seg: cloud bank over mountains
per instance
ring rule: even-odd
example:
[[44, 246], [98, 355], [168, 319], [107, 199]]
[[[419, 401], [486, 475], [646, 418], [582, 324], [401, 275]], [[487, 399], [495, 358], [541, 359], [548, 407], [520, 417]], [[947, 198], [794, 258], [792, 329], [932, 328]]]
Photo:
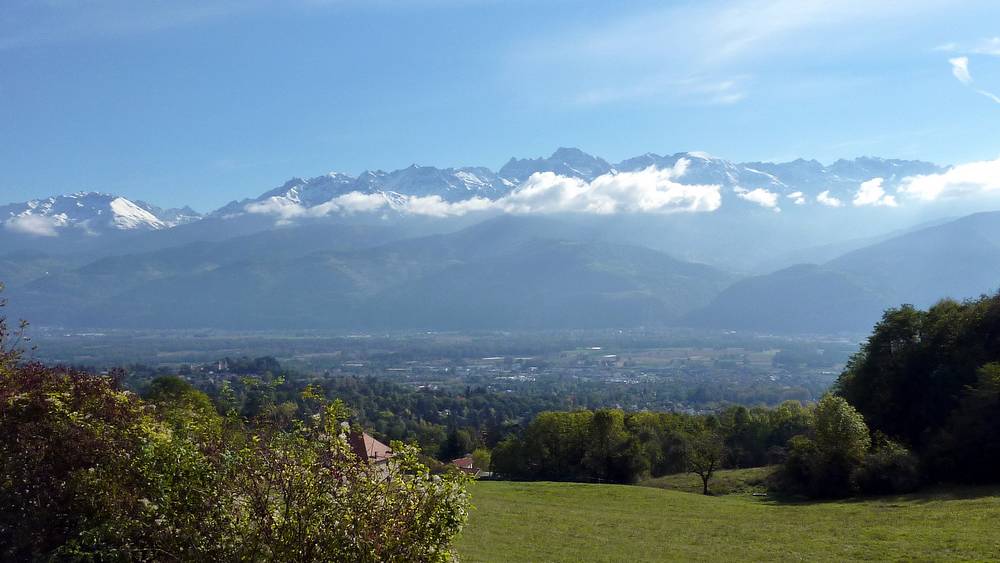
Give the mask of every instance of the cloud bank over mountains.
[[[635, 171], [609, 171], [590, 180], [549, 171], [535, 172], [506, 194], [494, 199], [477, 196], [450, 202], [437, 195], [412, 195], [385, 192], [367, 193], [352, 191], [311, 207], [279, 196], [246, 204], [244, 209], [248, 213], [274, 215], [284, 224], [298, 218], [317, 218], [332, 215], [392, 211], [405, 214], [435, 217], [456, 217], [478, 212], [510, 213], [519, 215], [569, 213], [608, 215], [620, 213], [633, 214], [712, 213], [723, 207], [723, 183], [689, 182], [687, 176], [691, 163], [691, 158], [680, 158], [669, 168], [660, 168], [654, 165]], [[798, 207], [813, 205], [830, 208], [863, 207], [897, 208], [908, 203], [926, 203], [941, 199], [982, 196], [1000, 192], [1000, 159], [955, 165], [939, 173], [910, 175], [892, 179], [878, 176], [862, 181], [853, 189], [839, 196], [827, 189], [810, 196], [800, 190], [777, 191], [773, 186], [765, 187], [732, 186], [731, 191], [738, 199], [780, 213], [782, 198]]]
[[353, 191], [312, 207], [308, 207], [280, 196], [273, 196], [264, 201], [248, 203], [244, 208], [248, 213], [277, 215], [284, 223], [296, 218], [317, 218], [339, 213], [346, 214], [392, 210], [407, 214], [436, 217], [463, 216], [471, 212], [493, 211], [515, 214], [579, 213], [605, 215], [619, 213], [649, 213], [712, 212], [722, 204], [721, 184], [685, 184], [678, 181], [685, 173], [689, 164], [688, 159], [679, 159], [672, 168], [662, 169], [652, 166], [633, 172], [615, 172], [603, 174], [589, 181], [548, 171], [532, 173], [525, 182], [504, 195], [493, 200], [479, 196], [453, 202], [436, 195], [420, 196], [386, 192], [366, 193]]
[[548, 157], [532, 159], [512, 159], [496, 173], [485, 167], [441, 168], [414, 165], [402, 170], [365, 172], [356, 177], [335, 173], [304, 180], [296, 178], [255, 198], [235, 201], [203, 217], [189, 208], [167, 210], [117, 195], [85, 192], [0, 206], [0, 224], [7, 233], [37, 237], [54, 237], [65, 231], [92, 237], [106, 231], [162, 230], [208, 217], [224, 221], [238, 216], [268, 217], [280, 226], [308, 219], [369, 214], [439, 218], [502, 214], [527, 215], [575, 214], [601, 216], [620, 214], [667, 215], [708, 215], [725, 208], [735, 212], [770, 211], [807, 220], [816, 213], [845, 213], [851, 209], [883, 209], [886, 214], [897, 208], [910, 208], [917, 213], [930, 212], [936, 201], [946, 201], [977, 210], [985, 198], [1000, 196], [1000, 159], [966, 163], [947, 168], [924, 162], [865, 157], [824, 165], [816, 161], [735, 163], [696, 151], [661, 156], [650, 152], [613, 164], [577, 149], [561, 148]]
[[952, 199], [968, 197], [978, 197], [1000, 193], [1000, 158], [994, 160], [973, 162], [957, 165], [941, 173], [917, 176], [906, 178], [900, 187], [899, 192], [915, 199], [925, 201], [934, 201], [940, 199]]

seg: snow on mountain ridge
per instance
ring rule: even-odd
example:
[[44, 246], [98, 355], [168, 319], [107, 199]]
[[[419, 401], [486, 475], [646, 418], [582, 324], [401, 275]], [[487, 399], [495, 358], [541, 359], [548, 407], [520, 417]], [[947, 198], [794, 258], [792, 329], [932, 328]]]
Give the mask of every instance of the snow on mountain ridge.
[[141, 201], [136, 201], [117, 195], [99, 192], [78, 191], [70, 194], [54, 196], [0, 206], [0, 222], [6, 230], [28, 234], [39, 234], [43, 236], [56, 236], [59, 230], [73, 228], [88, 234], [97, 234], [110, 231], [159, 230], [200, 219], [200, 215], [189, 208], [164, 210]]
[[[816, 201], [821, 195], [850, 202], [861, 183], [883, 177], [886, 189], [891, 189], [908, 176], [941, 172], [945, 169], [931, 163], [864, 157], [824, 165], [814, 160], [799, 159], [786, 163], [763, 162], [734, 163], [699, 151], [682, 152], [663, 156], [650, 152], [614, 164], [578, 149], [561, 147], [547, 157], [523, 159], [512, 158], [496, 172], [486, 167], [441, 168], [417, 165], [390, 172], [379, 170], [365, 171], [357, 176], [334, 172], [306, 179], [295, 177], [256, 197], [232, 202], [207, 215], [216, 219], [245, 215], [248, 205], [269, 202], [277, 209], [311, 209], [351, 194], [382, 197], [390, 209], [405, 209], [405, 198], [437, 197], [449, 204], [479, 199], [496, 200], [510, 193], [536, 172], [548, 172], [589, 182], [603, 175], [642, 171], [652, 166], [662, 170], [674, 168], [682, 159], [685, 163], [684, 172], [677, 180], [680, 184], [721, 185], [726, 193], [756, 193], [771, 199], [772, 193], [791, 199], [799, 206]], [[0, 206], [0, 223], [9, 229], [42, 233], [49, 236], [61, 229], [75, 227], [89, 234], [105, 231], [160, 230], [199, 220], [203, 216], [189, 208], [164, 210], [140, 201], [105, 193], [81, 191], [65, 195]], [[749, 204], [746, 197], [732, 199], [737, 207]]]

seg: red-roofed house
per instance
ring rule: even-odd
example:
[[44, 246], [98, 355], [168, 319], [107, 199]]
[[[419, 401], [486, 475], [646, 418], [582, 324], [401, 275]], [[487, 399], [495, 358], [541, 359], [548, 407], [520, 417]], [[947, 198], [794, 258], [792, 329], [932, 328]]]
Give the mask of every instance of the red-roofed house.
[[471, 455], [467, 455], [460, 458], [451, 460], [450, 464], [455, 466], [465, 473], [466, 473], [474, 477], [479, 477], [483, 469], [475, 467], [473, 459]]
[[371, 463], [379, 464], [386, 463], [393, 455], [391, 448], [378, 440], [366, 432], [352, 431], [349, 437], [349, 443], [352, 449], [359, 459], [365, 460]]

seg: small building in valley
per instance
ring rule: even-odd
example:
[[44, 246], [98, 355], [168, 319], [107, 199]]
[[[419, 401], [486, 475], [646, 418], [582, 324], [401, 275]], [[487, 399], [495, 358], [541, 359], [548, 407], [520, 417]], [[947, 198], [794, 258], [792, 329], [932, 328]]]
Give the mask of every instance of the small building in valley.
[[449, 463], [465, 473], [474, 477], [488, 477], [489, 473], [485, 472], [484, 468], [476, 467], [475, 462], [471, 454], [449, 461]]
[[349, 443], [352, 449], [359, 459], [375, 464], [382, 464], [387, 463], [393, 454], [391, 448], [378, 440], [366, 432], [356, 431], [352, 431], [349, 436]]

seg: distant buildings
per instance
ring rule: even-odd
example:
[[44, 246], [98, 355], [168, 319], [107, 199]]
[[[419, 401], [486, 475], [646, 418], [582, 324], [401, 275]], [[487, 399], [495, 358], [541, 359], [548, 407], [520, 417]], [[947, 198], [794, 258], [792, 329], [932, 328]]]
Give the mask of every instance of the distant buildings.
[[391, 448], [378, 440], [366, 432], [352, 431], [349, 436], [349, 444], [359, 459], [374, 464], [386, 464], [393, 455]]
[[490, 477], [491, 475], [487, 468], [477, 467], [471, 453], [464, 456], [450, 461], [449, 463], [465, 473], [475, 478], [486, 477]]

